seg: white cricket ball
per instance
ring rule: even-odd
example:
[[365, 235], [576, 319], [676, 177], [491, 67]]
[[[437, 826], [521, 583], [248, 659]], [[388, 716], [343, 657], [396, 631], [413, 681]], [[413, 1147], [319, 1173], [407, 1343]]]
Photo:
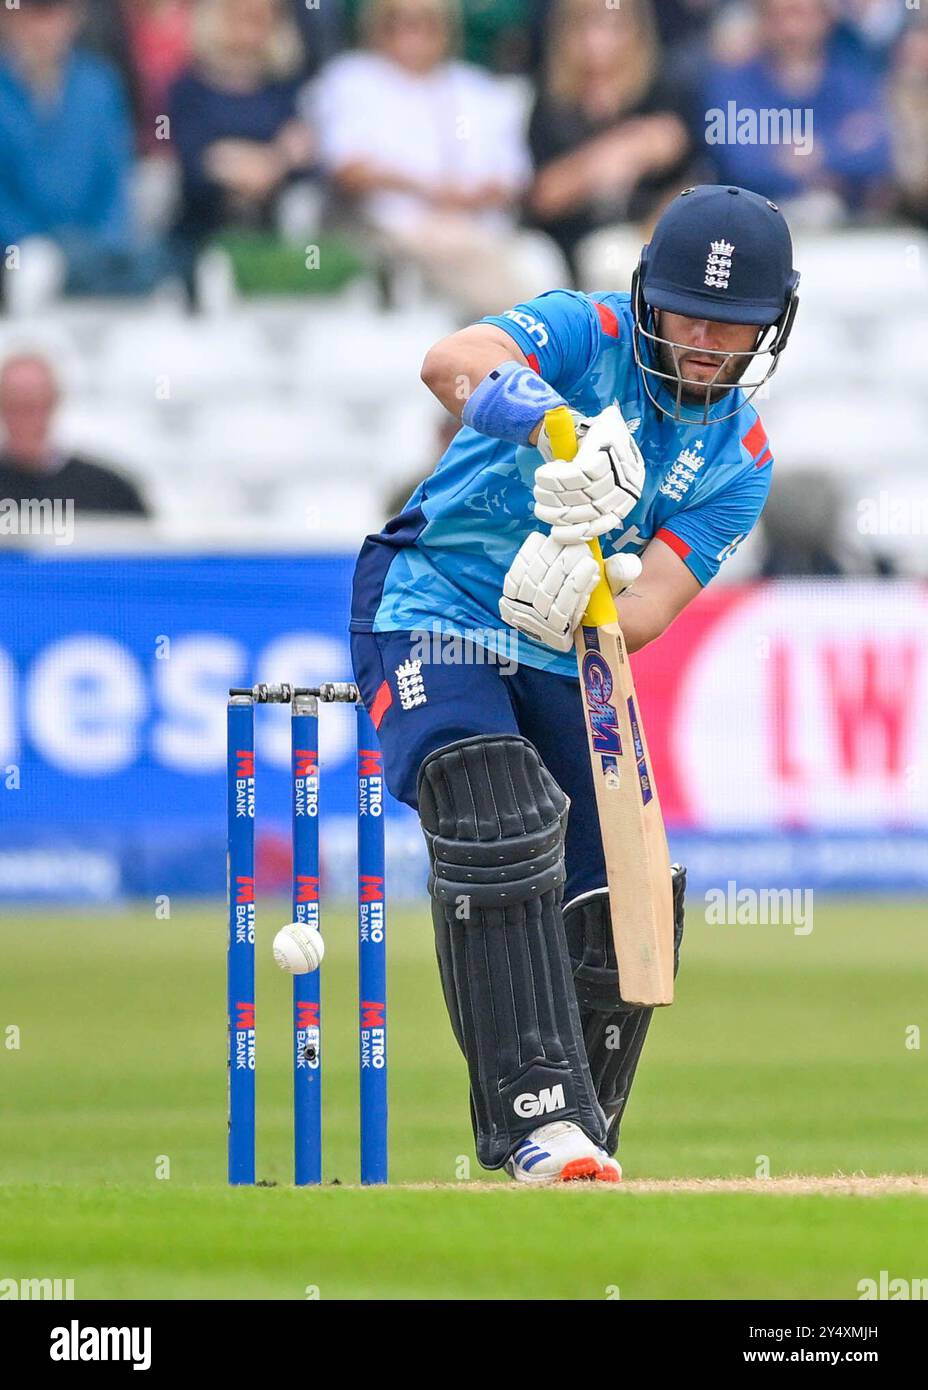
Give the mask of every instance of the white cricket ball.
[[309, 973], [317, 969], [322, 962], [325, 947], [322, 935], [316, 928], [304, 923], [291, 923], [280, 930], [274, 938], [273, 953], [275, 961], [282, 970], [295, 975]]

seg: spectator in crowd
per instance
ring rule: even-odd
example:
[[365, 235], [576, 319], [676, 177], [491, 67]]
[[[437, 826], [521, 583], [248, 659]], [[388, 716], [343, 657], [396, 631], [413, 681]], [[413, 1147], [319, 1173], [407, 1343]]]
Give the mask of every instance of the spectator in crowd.
[[313, 165], [314, 138], [298, 116], [296, 103], [302, 59], [299, 37], [286, 0], [199, 0], [195, 10], [194, 62], [175, 82], [169, 102], [172, 138], [182, 169], [182, 208], [177, 227], [177, 245], [189, 276], [198, 251], [213, 234], [225, 228], [272, 229], [282, 193]]
[[[86, 17], [81, 36], [87, 46], [109, 58], [122, 71], [136, 114], [142, 153], [161, 153], [155, 143], [155, 118], [164, 113], [166, 97], [174, 81], [188, 65], [192, 55], [192, 19], [197, 0], [84, 0]], [[345, 45], [345, 0], [326, 0], [312, 5], [305, 0], [285, 0], [302, 45], [301, 70], [303, 78], [311, 77]]]
[[31, 498], [72, 501], [75, 511], [145, 516], [148, 509], [134, 485], [112, 469], [64, 451], [54, 441], [53, 422], [60, 398], [59, 386], [49, 362], [40, 355], [23, 353], [9, 357], [0, 368], [0, 422], [4, 435], [0, 451], [0, 497], [18, 503]]
[[890, 97], [896, 173], [901, 209], [928, 227], [928, 13], [922, 12], [905, 33], [896, 54], [891, 80]]
[[322, 75], [307, 103], [322, 143], [323, 161], [338, 190], [352, 205], [387, 254], [419, 264], [433, 283], [470, 315], [496, 311], [564, 280], [563, 261], [548, 238], [517, 228], [518, 205], [531, 174], [518, 103], [500, 79], [452, 57], [459, 30], [459, 12], [452, 0], [369, 0], [364, 11], [365, 49], [338, 57]]
[[75, 0], [20, 0], [19, 8], [2, 13], [0, 75], [0, 247], [20, 246], [20, 266], [8, 274], [7, 296], [13, 286], [25, 301], [27, 284], [37, 297], [62, 287], [72, 293], [147, 293], [165, 271], [164, 261], [157, 251], [139, 245], [129, 212], [128, 192], [132, 163], [132, 128], [122, 84], [110, 65], [75, 46], [83, 9]]
[[[657, 0], [654, 6], [654, 13], [660, 40], [671, 60], [671, 66], [675, 66], [676, 50], [684, 49], [701, 50], [704, 46], [713, 17], [727, 4], [729, 0]], [[552, 13], [560, 0], [533, 0], [531, 7], [530, 38], [532, 71], [542, 73], [547, 54]], [[621, 9], [621, 5], [609, 5], [604, 1], [602, 9]]]
[[625, 282], [641, 247], [639, 224], [646, 223], [663, 200], [685, 182], [689, 144], [686, 126], [660, 76], [660, 52], [650, 0], [628, 0], [618, 9], [604, 8], [600, 0], [560, 0], [553, 13], [544, 83], [530, 121], [530, 143], [538, 173], [528, 202], [533, 217], [560, 245], [584, 288], [594, 289]]
[[[831, 0], [756, 0], [757, 44], [755, 56], [729, 65], [721, 62], [710, 64], [703, 89], [705, 124], [703, 136], [720, 181], [740, 184], [789, 205], [792, 221], [833, 222], [847, 215], [883, 210], [889, 203], [891, 165], [889, 139], [883, 112], [884, 92], [870, 64], [839, 41]], [[780, 112], [779, 119], [752, 136], [750, 120], [766, 120]]]

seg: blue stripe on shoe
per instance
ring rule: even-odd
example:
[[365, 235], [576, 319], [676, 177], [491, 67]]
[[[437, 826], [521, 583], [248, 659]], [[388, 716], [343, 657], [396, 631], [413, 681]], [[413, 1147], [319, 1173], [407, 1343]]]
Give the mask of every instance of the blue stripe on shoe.
[[537, 1164], [545, 1159], [551, 1157], [547, 1151], [539, 1150], [535, 1155], [522, 1162], [521, 1165], [526, 1171], [531, 1171]]
[[515, 1152], [515, 1157], [526, 1156], [538, 1148], [530, 1139], [525, 1139], [518, 1147]]

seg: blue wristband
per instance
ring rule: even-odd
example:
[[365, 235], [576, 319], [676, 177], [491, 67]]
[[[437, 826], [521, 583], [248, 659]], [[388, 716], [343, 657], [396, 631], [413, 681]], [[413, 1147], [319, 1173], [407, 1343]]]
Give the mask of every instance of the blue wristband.
[[466, 402], [462, 415], [464, 424], [485, 435], [521, 445], [528, 445], [530, 435], [548, 411], [567, 404], [563, 398], [534, 371], [513, 361], [507, 361], [487, 375]]

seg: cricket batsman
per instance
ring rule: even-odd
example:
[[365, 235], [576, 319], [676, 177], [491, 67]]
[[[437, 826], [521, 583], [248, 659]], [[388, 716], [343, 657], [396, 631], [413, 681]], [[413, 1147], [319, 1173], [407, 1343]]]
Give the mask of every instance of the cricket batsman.
[[[602, 848], [573, 641], [600, 572], [586, 542], [598, 537], [629, 652], [656, 640], [754, 528], [770, 489], [773, 454], [751, 400], [776, 369], [796, 315], [798, 281], [787, 222], [773, 201], [738, 187], [700, 186], [685, 190], [662, 214], [627, 292], [577, 293], [558, 289], [455, 333], [430, 349], [421, 370], [424, 382], [462, 426], [432, 475], [381, 533], [366, 540], [355, 572], [351, 627], [355, 677], [380, 737], [389, 789], [419, 813], [430, 856], [430, 888], [439, 971], [451, 1024], [468, 1066], [472, 1125], [480, 1164], [526, 1183], [584, 1180], [618, 1182], [618, 1131], [653, 1010], [622, 1004]], [[546, 412], [568, 406], [580, 448], [571, 463], [555, 458], [545, 430]], [[674, 868], [675, 966], [682, 935], [685, 870]]]

